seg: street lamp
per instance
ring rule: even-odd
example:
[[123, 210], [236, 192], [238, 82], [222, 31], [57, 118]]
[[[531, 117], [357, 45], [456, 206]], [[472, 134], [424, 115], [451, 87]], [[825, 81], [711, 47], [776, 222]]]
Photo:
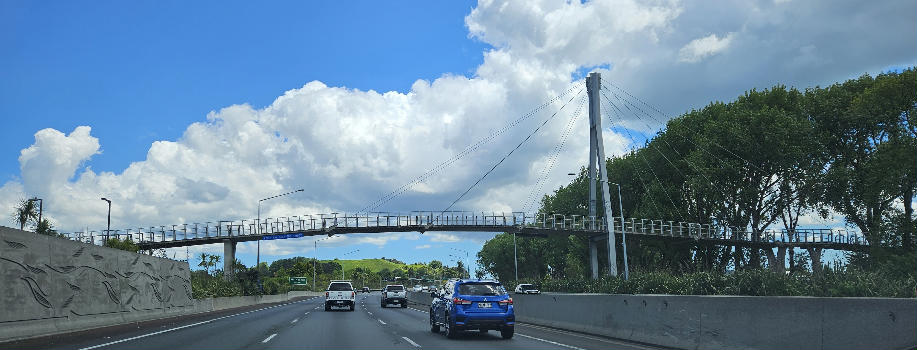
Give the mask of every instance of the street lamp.
[[295, 193], [304, 191], [304, 189], [300, 189], [285, 193], [262, 199], [258, 201], [258, 209], [257, 230], [257, 234], [259, 235], [257, 243], [256, 266], [257, 281], [259, 288], [259, 293], [263, 294], [263, 287], [261, 282], [260, 273], [260, 242], [261, 238], [260, 222], [261, 202]]
[[107, 228], [105, 236], [105, 241], [103, 242], [103, 246], [107, 246], [108, 241], [110, 232], [110, 222], [111, 204], [111, 200], [108, 199], [102, 196], [101, 200], [106, 201], [108, 204], [107, 226]]
[[622, 240], [624, 259], [624, 270], [625, 280], [629, 280], [628, 257], [627, 253], [626, 240], [626, 235], [624, 227], [624, 222], [623, 207], [621, 193], [621, 188], [620, 184], [616, 183], [609, 182], [609, 184], [616, 185], [618, 189], [619, 201], [619, 210], [621, 218], [622, 227], [621, 231], [622, 233]]
[[321, 238], [323, 239], [314, 240], [314, 250], [313, 271], [313, 288], [317, 291], [318, 291], [317, 286], [316, 271], [317, 251], [317, 242], [320, 241], [332, 238], [335, 236], [328, 236], [330, 237]]
[[[343, 257], [350, 254], [355, 253], [361, 251], [358, 249], [344, 254], [341, 256], [341, 260], [343, 261]], [[342, 278], [340, 279], [344, 280], [345, 279], [344, 274], [344, 268], [342, 263]]]

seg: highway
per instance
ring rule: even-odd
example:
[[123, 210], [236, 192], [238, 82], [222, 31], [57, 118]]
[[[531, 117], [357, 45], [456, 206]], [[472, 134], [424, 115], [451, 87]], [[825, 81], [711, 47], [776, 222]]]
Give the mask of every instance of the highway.
[[185, 317], [118, 326], [66, 335], [32, 339], [18, 342], [1, 344], [3, 348], [64, 349], [88, 350], [95, 349], [327, 349], [456, 349], [460, 348], [473, 349], [658, 349], [646, 345], [518, 323], [514, 338], [504, 341], [496, 330], [485, 333], [470, 331], [455, 339], [448, 339], [442, 334], [430, 332], [427, 307], [412, 304], [407, 308], [393, 307], [381, 309], [379, 291], [368, 294], [357, 294], [356, 311], [323, 311], [323, 297], [315, 297], [283, 304], [263, 305]]

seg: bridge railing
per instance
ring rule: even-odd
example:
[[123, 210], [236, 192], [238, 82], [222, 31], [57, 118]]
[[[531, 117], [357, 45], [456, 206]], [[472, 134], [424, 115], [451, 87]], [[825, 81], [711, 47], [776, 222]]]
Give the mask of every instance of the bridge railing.
[[[65, 234], [72, 239], [100, 245], [106, 237], [127, 238], [135, 242], [160, 242], [190, 240], [314, 231], [330, 231], [340, 228], [412, 228], [422, 232], [433, 227], [460, 230], [464, 227], [486, 228], [491, 226], [496, 231], [518, 228], [533, 228], [558, 231], [591, 233], [600, 234], [606, 232], [606, 218], [595, 216], [513, 212], [427, 211], [413, 211], [408, 213], [386, 212], [374, 212], [362, 214], [334, 213], [268, 218], [260, 220], [224, 220], [209, 222], [163, 226], [140, 227], [132, 229], [105, 231], [85, 231]], [[612, 218], [613, 231], [634, 235], [676, 237], [734, 242], [797, 243], [830, 243], [864, 245], [868, 244], [862, 233], [841, 229], [823, 229], [769, 230], [758, 232], [721, 225], [632, 218], [628, 219]]]

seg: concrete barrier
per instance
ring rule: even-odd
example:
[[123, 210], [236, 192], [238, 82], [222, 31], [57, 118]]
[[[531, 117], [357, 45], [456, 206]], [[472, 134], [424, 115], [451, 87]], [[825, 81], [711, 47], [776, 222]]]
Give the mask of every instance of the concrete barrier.
[[877, 298], [756, 297], [734, 296], [611, 295], [591, 294], [543, 294], [539, 295], [513, 295], [517, 318], [521, 322], [566, 329], [682, 349], [763, 349], [786, 348], [840, 349], [903, 349], [917, 347], [917, 299]]
[[[516, 317], [520, 322], [576, 331], [668, 347], [684, 349], [754, 349], [807, 348], [829, 350], [838, 349], [911, 349], [917, 346], [917, 300], [892, 298], [836, 298], [790, 297], [631, 295], [583, 294], [563, 294], [548, 293], [539, 295], [513, 295]], [[429, 305], [432, 299], [428, 293], [408, 292], [409, 301], [419, 305]]]
[[323, 295], [322, 293], [297, 291], [279, 295], [230, 297], [195, 300], [191, 298], [189, 263], [133, 253], [0, 226], [0, 342], [63, 333], [113, 325], [248, 306], [256, 304], [285, 302], [293, 298]]

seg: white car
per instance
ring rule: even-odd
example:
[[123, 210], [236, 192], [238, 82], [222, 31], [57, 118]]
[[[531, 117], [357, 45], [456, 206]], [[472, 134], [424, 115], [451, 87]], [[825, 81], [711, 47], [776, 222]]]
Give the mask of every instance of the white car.
[[355, 292], [350, 281], [346, 280], [333, 280], [331, 282], [326, 290], [325, 297], [325, 311], [331, 311], [332, 307], [349, 307], [349, 311], [354, 311], [355, 305]]
[[536, 289], [534, 285], [530, 284], [520, 284], [515, 288], [514, 293], [519, 294], [540, 294], [540, 290]]
[[422, 291], [422, 287], [419, 285], [415, 285], [412, 290], [414, 292], [418, 292]]
[[382, 294], [381, 303], [381, 308], [386, 308], [390, 304], [398, 304], [400, 307], [405, 308], [407, 307], [406, 291], [403, 285], [387, 285], [383, 290]]

